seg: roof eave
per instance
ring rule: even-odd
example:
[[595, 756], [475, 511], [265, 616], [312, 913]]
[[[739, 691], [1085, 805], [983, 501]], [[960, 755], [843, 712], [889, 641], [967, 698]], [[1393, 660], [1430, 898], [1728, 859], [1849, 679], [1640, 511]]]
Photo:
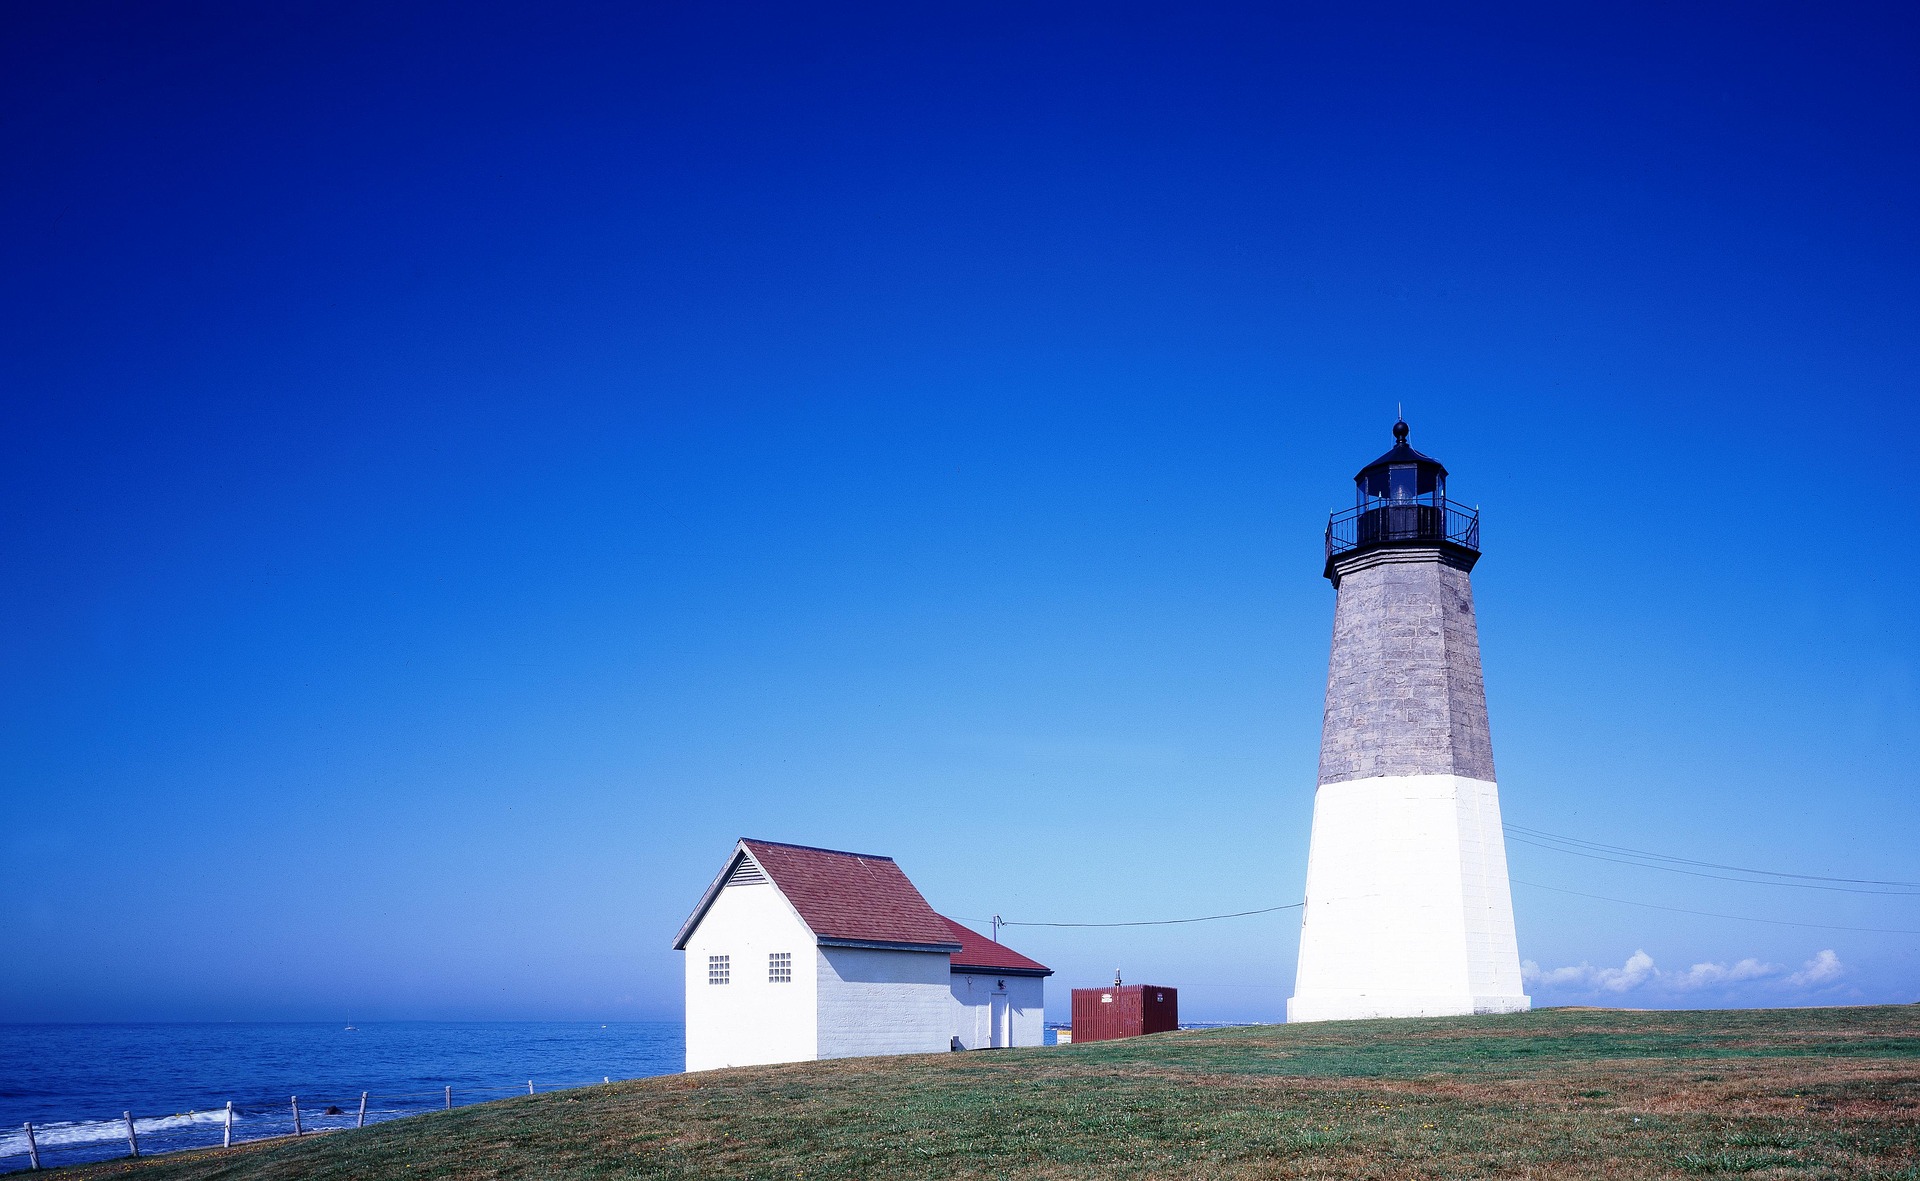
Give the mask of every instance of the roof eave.
[[950, 967], [954, 973], [967, 973], [985, 975], [1020, 976], [1042, 978], [1053, 975], [1054, 971], [1049, 968], [1023, 968], [970, 964], [955, 962]]
[[672, 944], [672, 950], [684, 950], [687, 942], [711, 906], [741, 857], [745, 854], [744, 841], [737, 841], [732, 854], [725, 862], [719, 873], [709, 885], [694, 909], [677, 933]]
[[949, 954], [962, 950], [958, 942], [928, 943], [817, 936], [817, 943], [822, 946], [883, 950], [893, 950]]

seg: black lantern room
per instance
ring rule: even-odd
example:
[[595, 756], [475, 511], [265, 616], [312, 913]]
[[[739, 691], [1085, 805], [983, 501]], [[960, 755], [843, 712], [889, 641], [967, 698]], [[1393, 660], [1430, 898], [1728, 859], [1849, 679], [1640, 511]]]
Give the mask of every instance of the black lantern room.
[[1355, 478], [1356, 496], [1354, 509], [1333, 514], [1327, 532], [1328, 577], [1332, 577], [1334, 558], [1358, 550], [1389, 546], [1438, 547], [1470, 563], [1479, 553], [1477, 510], [1462, 507], [1447, 500], [1447, 470], [1441, 462], [1416, 450], [1407, 441], [1409, 427], [1403, 419], [1393, 424], [1394, 446], [1360, 471]]
[[1389, 451], [1361, 470], [1356, 477], [1356, 507], [1365, 511], [1371, 501], [1390, 501], [1405, 504], [1419, 502], [1430, 505], [1445, 498], [1447, 471], [1440, 462], [1412, 448], [1407, 441], [1409, 427], [1402, 419], [1393, 426], [1395, 444]]

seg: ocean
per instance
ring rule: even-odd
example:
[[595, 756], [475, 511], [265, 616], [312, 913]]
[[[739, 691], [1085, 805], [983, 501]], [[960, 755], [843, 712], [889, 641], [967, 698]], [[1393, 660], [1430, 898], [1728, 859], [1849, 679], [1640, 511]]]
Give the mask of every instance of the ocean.
[[33, 1123], [43, 1167], [124, 1156], [129, 1152], [124, 1113], [131, 1111], [142, 1154], [221, 1144], [228, 1102], [233, 1103], [235, 1142], [293, 1132], [292, 1098], [297, 1096], [303, 1130], [353, 1127], [366, 1091], [368, 1123], [444, 1107], [449, 1086], [455, 1106], [526, 1093], [529, 1080], [539, 1091], [678, 1072], [683, 1064], [683, 1026], [678, 1022], [533, 1022], [487, 1023], [381, 1022], [351, 1025], [332, 1023], [82, 1024], [0, 1025], [0, 1172], [28, 1166], [25, 1122]]

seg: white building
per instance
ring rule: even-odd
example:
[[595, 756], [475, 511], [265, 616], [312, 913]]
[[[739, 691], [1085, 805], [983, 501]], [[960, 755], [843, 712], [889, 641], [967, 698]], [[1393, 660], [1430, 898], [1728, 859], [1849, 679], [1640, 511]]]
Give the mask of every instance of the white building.
[[1042, 1043], [1044, 978], [1051, 970], [936, 914], [891, 858], [743, 838], [681, 929], [672, 946], [686, 953], [686, 1070], [842, 1057]]

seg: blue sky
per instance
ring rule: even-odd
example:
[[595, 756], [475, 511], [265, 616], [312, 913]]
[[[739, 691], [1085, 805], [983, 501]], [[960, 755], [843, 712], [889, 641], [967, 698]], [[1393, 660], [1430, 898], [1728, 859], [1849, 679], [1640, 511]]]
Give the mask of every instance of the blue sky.
[[[1183, 917], [1297, 901], [1304, 873], [1333, 593], [1320, 576], [1321, 528], [1404, 404], [1417, 446], [1442, 458], [1486, 522], [1476, 587], [1502, 797], [1509, 822], [1610, 844], [1808, 875], [1919, 880], [1920, 562], [1903, 542], [1920, 343], [1917, 27], [1898, 9], [1364, 7], [734, 8], [686, 5], [54, 5], [15, 9], [0, 40], [0, 515], [0, 781], [7, 941], [0, 1014], [15, 1019], [675, 1017], [680, 999], [672, 934], [737, 835], [890, 853], [946, 914], [1092, 922]], [[1920, 899], [1735, 884], [1514, 847], [1515, 907], [1538, 1002], [1708, 1005], [1916, 1000]], [[1052, 997], [1112, 974], [1179, 986], [1189, 1019], [1277, 1019], [1292, 984], [1296, 915], [1144, 930], [1011, 929], [1007, 940], [1056, 967]]]

